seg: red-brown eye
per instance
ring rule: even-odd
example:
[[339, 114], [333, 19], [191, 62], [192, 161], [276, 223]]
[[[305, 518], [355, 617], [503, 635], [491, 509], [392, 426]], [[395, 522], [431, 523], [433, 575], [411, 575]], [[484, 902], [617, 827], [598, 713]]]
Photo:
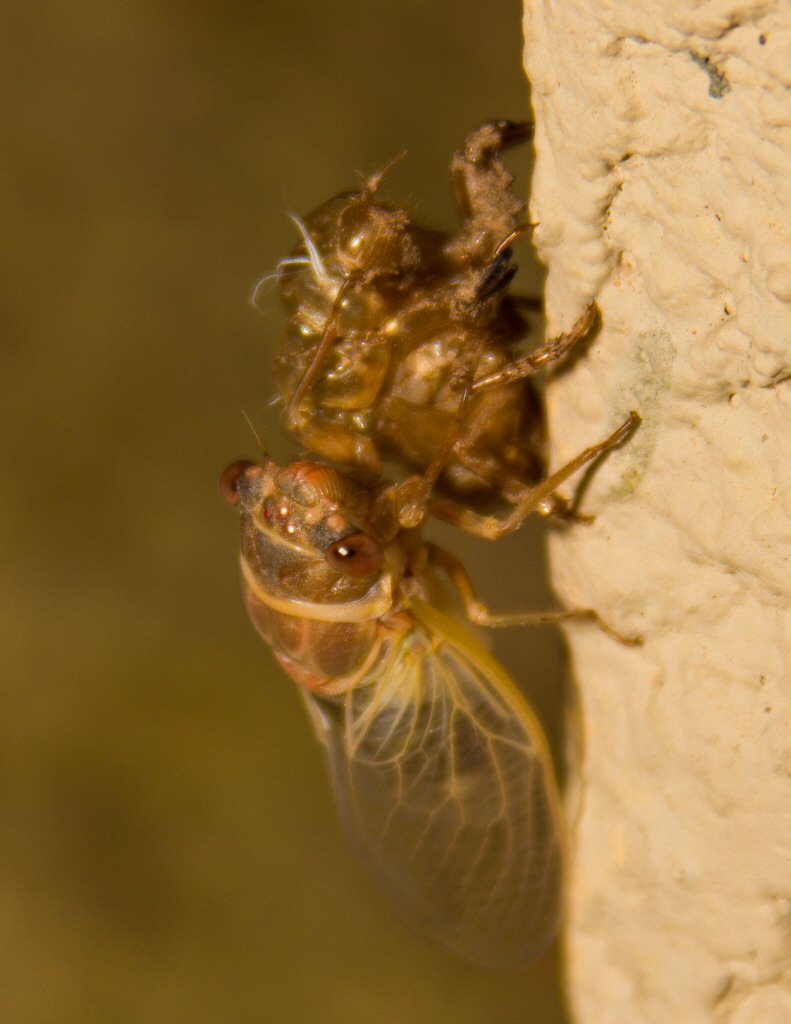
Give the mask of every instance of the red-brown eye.
[[325, 552], [325, 556], [329, 564], [341, 572], [351, 577], [362, 577], [373, 574], [381, 567], [383, 559], [383, 551], [379, 544], [368, 535], [362, 532], [352, 534], [332, 544]]
[[228, 466], [223, 472], [220, 477], [219, 486], [222, 497], [231, 505], [236, 505], [239, 500], [239, 483], [246, 470], [255, 464], [248, 460], [240, 460]]

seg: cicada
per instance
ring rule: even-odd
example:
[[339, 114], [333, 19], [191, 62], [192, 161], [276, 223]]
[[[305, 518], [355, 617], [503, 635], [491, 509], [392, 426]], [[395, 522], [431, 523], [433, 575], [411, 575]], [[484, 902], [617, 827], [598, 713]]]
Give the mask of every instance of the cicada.
[[[416, 224], [407, 207], [390, 204], [379, 196], [383, 174], [374, 175], [359, 190], [340, 194], [297, 223], [303, 239], [278, 269], [278, 280], [290, 320], [275, 360], [274, 379], [285, 405], [287, 428], [314, 454], [351, 467], [369, 484], [380, 478], [383, 459], [397, 460], [422, 477], [420, 494], [423, 499], [439, 485], [446, 491], [445, 518], [455, 518], [450, 501], [460, 502], [461, 511], [500, 501], [517, 507], [545, 471], [543, 414], [530, 376], [562, 356], [590, 330], [596, 311], [591, 305], [568, 333], [520, 358], [517, 347], [527, 332], [522, 303], [507, 291], [515, 270], [511, 246], [526, 225], [519, 222], [525, 206], [511, 191], [513, 179], [500, 160], [500, 151], [532, 137], [532, 124], [494, 120], [471, 132], [450, 163], [462, 223], [458, 233], [434, 231]], [[549, 495], [539, 512], [566, 512], [566, 501]]]
[[[513, 616], [494, 616], [476, 599], [465, 571], [455, 557], [399, 524], [397, 487], [362, 488], [350, 475], [319, 461], [300, 461], [283, 468], [266, 458], [262, 463], [236, 462], [222, 476], [223, 493], [241, 511], [241, 567], [244, 595], [252, 621], [290, 677], [299, 684], [328, 757], [335, 795], [346, 830], [360, 858], [410, 921], [463, 958], [489, 968], [515, 968], [535, 959], [553, 938], [560, 918], [564, 842], [560, 803], [547, 744], [536, 717], [507, 673], [464, 623], [464, 618], [488, 625], [599, 618], [589, 610]], [[460, 601], [447, 605], [447, 581], [454, 585]]]

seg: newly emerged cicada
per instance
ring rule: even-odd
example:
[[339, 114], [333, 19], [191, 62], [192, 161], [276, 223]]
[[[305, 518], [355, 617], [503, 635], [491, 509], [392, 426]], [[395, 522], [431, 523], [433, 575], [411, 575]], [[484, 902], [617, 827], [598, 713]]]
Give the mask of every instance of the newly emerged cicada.
[[[545, 472], [543, 414], [530, 378], [538, 369], [563, 356], [591, 327], [596, 307], [589, 307], [570, 331], [520, 359], [516, 347], [528, 331], [519, 301], [507, 292], [514, 270], [510, 246], [523, 229], [524, 203], [511, 192], [513, 179], [500, 160], [500, 151], [532, 137], [532, 125], [494, 120], [473, 131], [452, 159], [451, 172], [462, 223], [458, 233], [433, 231], [415, 224], [407, 208], [386, 202], [379, 194], [383, 173], [370, 178], [359, 190], [340, 194], [297, 223], [303, 238], [291, 256], [281, 262], [277, 274], [289, 321], [274, 364], [274, 379], [285, 405], [288, 429], [314, 454], [351, 467], [368, 483], [379, 480], [383, 459], [394, 459], [421, 475], [419, 500], [439, 486], [445, 491], [444, 516], [465, 528], [465, 511], [501, 501], [517, 508]], [[566, 501], [550, 494], [538, 511], [565, 513]]]
[[606, 628], [592, 610], [497, 616], [476, 600], [468, 575], [453, 555], [422, 539], [419, 529], [402, 529], [398, 487], [362, 488], [352, 477], [322, 462], [300, 461], [284, 468], [267, 459], [260, 465], [236, 462], [223, 473], [222, 492], [241, 511], [241, 571], [249, 615], [287, 673], [300, 685], [328, 756], [335, 794], [347, 832], [361, 860], [413, 924], [467, 960], [489, 968], [517, 968], [537, 957], [555, 935], [560, 914], [564, 843], [559, 801], [550, 758], [539, 723], [507, 673], [463, 624], [458, 612], [444, 605], [442, 577], [454, 585], [467, 619], [489, 626], [586, 619]]

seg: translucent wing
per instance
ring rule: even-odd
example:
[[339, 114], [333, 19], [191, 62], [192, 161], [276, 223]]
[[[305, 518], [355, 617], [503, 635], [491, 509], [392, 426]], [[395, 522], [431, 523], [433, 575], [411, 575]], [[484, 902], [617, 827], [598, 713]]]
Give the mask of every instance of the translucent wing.
[[368, 684], [358, 686], [338, 702], [311, 698], [328, 751], [335, 792], [350, 837], [364, 863], [414, 924], [464, 958], [489, 968], [514, 968], [533, 960], [553, 938], [559, 917], [562, 862], [560, 811], [551, 763], [539, 724], [502, 668], [474, 638], [454, 622], [419, 601], [413, 609], [420, 623], [399, 641], [385, 674]]

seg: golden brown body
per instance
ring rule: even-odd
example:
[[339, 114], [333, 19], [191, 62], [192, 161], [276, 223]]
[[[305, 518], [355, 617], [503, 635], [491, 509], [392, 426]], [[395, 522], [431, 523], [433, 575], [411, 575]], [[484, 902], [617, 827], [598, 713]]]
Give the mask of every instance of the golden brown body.
[[263, 465], [235, 464], [224, 474], [224, 493], [242, 512], [242, 581], [252, 619], [290, 675], [299, 683], [328, 756], [336, 798], [351, 841], [367, 868], [414, 924], [467, 959], [489, 968], [520, 967], [540, 954], [555, 934], [560, 915], [563, 844], [561, 811], [551, 763], [539, 723], [501, 667], [462, 625], [431, 606], [433, 580], [440, 565], [417, 531], [400, 530], [387, 510], [389, 491], [360, 491], [350, 478], [325, 465], [305, 461], [282, 469], [267, 460]]
[[281, 289], [290, 318], [275, 364], [274, 377], [286, 405], [289, 429], [315, 454], [354, 467], [369, 482], [379, 478], [383, 458], [397, 459], [413, 470], [429, 471], [442, 452], [441, 481], [453, 497], [494, 496], [512, 502], [543, 474], [543, 416], [528, 376], [535, 368], [522, 361], [521, 375], [492, 386], [476, 388], [474, 384], [514, 366], [527, 325], [506, 288], [514, 271], [508, 243], [518, 229], [524, 206], [511, 192], [512, 179], [499, 160], [499, 150], [530, 137], [531, 127], [498, 120], [473, 131], [453, 159], [452, 173], [463, 224], [456, 234], [430, 231], [415, 224], [406, 208], [387, 204], [378, 196], [379, 176], [359, 191], [336, 196], [300, 223], [304, 240], [280, 271]]

